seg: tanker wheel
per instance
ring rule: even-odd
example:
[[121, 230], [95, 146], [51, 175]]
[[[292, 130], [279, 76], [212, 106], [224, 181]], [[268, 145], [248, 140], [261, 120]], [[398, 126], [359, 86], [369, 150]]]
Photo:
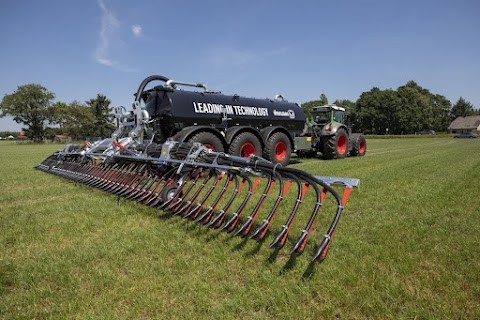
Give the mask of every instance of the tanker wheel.
[[253, 154], [254, 155], [261, 156], [262, 152], [262, 146], [260, 141], [253, 133], [247, 132], [243, 132], [236, 136], [231, 143], [229, 147], [229, 154], [246, 158]]
[[188, 140], [189, 143], [193, 143], [196, 142], [201, 143], [207, 148], [213, 150], [211, 151], [220, 152], [224, 152], [224, 147], [220, 139], [212, 133], [204, 131], [196, 134]]
[[292, 149], [290, 141], [287, 136], [287, 135], [281, 132], [277, 132], [272, 135], [267, 141], [265, 147], [264, 153], [264, 157], [273, 163], [278, 163], [284, 166], [288, 165], [291, 155]]
[[361, 134], [352, 134], [351, 138], [352, 144], [352, 149], [350, 153], [351, 156], [363, 156], [365, 155], [367, 146], [365, 137]]
[[348, 151], [348, 137], [346, 132], [344, 128], [339, 128], [336, 133], [336, 134], [330, 137], [324, 141], [323, 146], [323, 157], [326, 159], [333, 159], [338, 158], [336, 159], [346, 158]]

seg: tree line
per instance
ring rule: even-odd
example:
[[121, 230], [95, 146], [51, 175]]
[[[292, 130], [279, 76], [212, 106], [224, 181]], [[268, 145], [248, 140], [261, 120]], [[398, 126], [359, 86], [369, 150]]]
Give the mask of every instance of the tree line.
[[16, 91], [10, 94], [5, 95], [0, 104], [0, 117], [7, 116], [12, 116], [14, 121], [25, 126], [24, 130], [26, 135], [31, 139], [35, 141], [42, 141], [47, 138], [52, 138], [57, 134], [64, 134], [78, 138], [83, 137], [102, 137], [109, 136], [114, 130], [112, 109], [110, 107], [111, 102], [106, 96], [99, 94], [94, 98], [88, 100], [84, 103], [77, 101], [67, 103], [59, 101], [54, 102], [55, 94], [49, 91], [44, 87], [38, 84], [19, 85]]
[[[420, 86], [415, 81], [410, 81], [394, 90], [390, 89], [382, 90], [376, 87], [367, 92], [362, 93], [360, 97], [354, 102], [349, 100], [335, 100], [334, 104], [344, 107], [348, 110], [354, 131], [372, 134], [410, 134], [425, 129], [432, 129], [436, 131], [446, 131], [451, 122], [456, 118], [461, 116], [480, 115], [480, 110], [475, 110], [471, 103], [461, 98], [453, 105], [447, 98], [439, 94], [435, 94]], [[326, 94], [322, 94], [319, 99], [302, 104], [302, 108], [308, 116], [312, 107], [329, 104]]]
[[[461, 98], [453, 105], [448, 99], [441, 95], [432, 93], [412, 80], [394, 90], [390, 89], [382, 90], [376, 87], [364, 93], [355, 101], [336, 99], [334, 103], [347, 109], [354, 131], [372, 134], [408, 134], [425, 129], [432, 129], [436, 131], [446, 131], [449, 125], [456, 117], [480, 114], [480, 110], [475, 110], [471, 103]], [[66, 134], [77, 138], [84, 137], [105, 137], [110, 135], [115, 128], [113, 121], [114, 117], [110, 105], [111, 101], [101, 94], [83, 103], [76, 101], [69, 103], [59, 101], [54, 102], [55, 94], [38, 84], [20, 85], [13, 93], [5, 95], [0, 103], [0, 117], [10, 115], [16, 122], [25, 125], [24, 130], [27, 136], [35, 141], [42, 141], [46, 138], [52, 138], [57, 134]], [[329, 104], [325, 94], [321, 94], [319, 99], [303, 103], [301, 106], [308, 118], [312, 107]]]

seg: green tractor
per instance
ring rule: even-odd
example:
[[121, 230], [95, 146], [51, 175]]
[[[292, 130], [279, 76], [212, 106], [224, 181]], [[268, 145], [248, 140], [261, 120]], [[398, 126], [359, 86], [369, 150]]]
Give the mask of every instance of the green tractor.
[[314, 107], [311, 111], [311, 118], [308, 119], [304, 132], [300, 137], [295, 138], [296, 155], [303, 157], [313, 157], [320, 151], [325, 159], [339, 159], [344, 158], [348, 155], [353, 156], [363, 156], [366, 152], [366, 140], [363, 134], [359, 133], [352, 133], [346, 113], [345, 108], [330, 104], [329, 105]]

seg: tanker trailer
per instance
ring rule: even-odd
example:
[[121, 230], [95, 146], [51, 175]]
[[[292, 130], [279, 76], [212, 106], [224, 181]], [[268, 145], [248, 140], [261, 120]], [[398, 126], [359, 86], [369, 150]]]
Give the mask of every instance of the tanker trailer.
[[[272, 162], [286, 166], [294, 149], [294, 138], [301, 135], [304, 128], [306, 119], [302, 110], [298, 104], [286, 101], [282, 96], [278, 95], [273, 99], [259, 99], [243, 97], [238, 95], [226, 95], [219, 92], [208, 90], [206, 86], [202, 84], [173, 81], [163, 76], [154, 75], [147, 78], [142, 82], [137, 92], [134, 104], [135, 114], [139, 116], [145, 124], [143, 136], [137, 137], [146, 145], [151, 145], [146, 149], [147, 154], [157, 156], [161, 145], [168, 140], [193, 143], [198, 142], [217, 152], [223, 152], [237, 156], [246, 157], [253, 155], [261, 156]], [[147, 90], [147, 85], [154, 81], [160, 81], [164, 83]], [[178, 86], [200, 88], [200, 91], [186, 90], [179, 89]], [[154, 145], [160, 146], [154, 149]]]

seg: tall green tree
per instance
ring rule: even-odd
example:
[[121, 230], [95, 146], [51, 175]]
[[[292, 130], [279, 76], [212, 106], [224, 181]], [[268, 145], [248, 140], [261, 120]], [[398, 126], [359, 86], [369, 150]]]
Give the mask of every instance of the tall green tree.
[[378, 88], [374, 88], [368, 92], [362, 94], [356, 103], [356, 112], [360, 128], [363, 131], [376, 134], [386, 134], [384, 133], [397, 134], [412, 133], [424, 129], [433, 129], [437, 131], [445, 131], [451, 121], [449, 115], [451, 107], [450, 101], [441, 95], [432, 94], [429, 90], [423, 88], [413, 81], [410, 81], [395, 90], [390, 89], [382, 90]]
[[404, 133], [413, 133], [425, 129], [429, 129], [433, 127], [433, 108], [431, 104], [431, 98], [429, 92], [419, 87], [414, 82], [414, 86], [408, 84], [412, 83], [410, 81], [407, 85], [399, 87], [397, 93], [401, 102], [401, 107], [398, 113], [398, 119], [400, 127]]
[[49, 91], [44, 87], [38, 84], [28, 84], [26, 85], [18, 86], [16, 91], [11, 94], [5, 95], [0, 104], [0, 117], [8, 115], [12, 116], [14, 121], [15, 121], [26, 126], [25, 130], [27, 135], [35, 141], [42, 141], [45, 136], [45, 131], [47, 126], [52, 119], [52, 102], [55, 97], [55, 94]]
[[306, 102], [300, 105], [302, 109], [308, 118], [311, 114], [311, 110], [313, 107], [327, 105], [328, 103], [328, 99], [326, 95], [322, 93], [319, 98], [318, 100], [314, 100]]
[[78, 138], [83, 137], [96, 136], [95, 120], [92, 108], [77, 101], [74, 101], [69, 104], [62, 102], [56, 102], [53, 106], [55, 113], [55, 123], [59, 125], [63, 134], [67, 134]]
[[97, 98], [86, 101], [86, 103], [91, 109], [94, 119], [95, 126], [94, 135], [104, 137], [110, 135], [115, 128], [113, 124], [113, 117], [112, 110], [109, 106], [111, 102], [105, 95], [97, 94]]
[[465, 98], [461, 97], [459, 99], [452, 108], [451, 111], [451, 116], [452, 120], [458, 117], [463, 117], [470, 116], [475, 114], [475, 111], [472, 104], [464, 99]]
[[401, 133], [401, 128], [399, 124], [399, 110], [401, 106], [401, 102], [396, 91], [390, 89], [384, 90], [374, 87], [368, 92], [364, 92], [357, 101], [355, 110], [358, 126], [358, 130], [374, 134]]
[[432, 100], [431, 102], [433, 106], [434, 118], [434, 123], [433, 128], [438, 131], [447, 131], [448, 127], [452, 120], [450, 115], [452, 106], [451, 102], [445, 97], [442, 95], [436, 94], [432, 96]]

